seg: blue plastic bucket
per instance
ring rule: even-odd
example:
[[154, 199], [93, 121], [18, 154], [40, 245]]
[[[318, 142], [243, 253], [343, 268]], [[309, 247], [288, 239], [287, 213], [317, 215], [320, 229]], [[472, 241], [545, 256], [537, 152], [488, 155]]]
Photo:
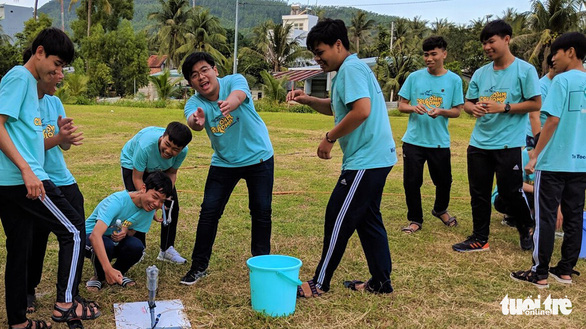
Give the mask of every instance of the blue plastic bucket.
[[586, 258], [586, 211], [584, 212], [583, 213], [583, 225], [582, 238], [581, 251], [579, 255], [579, 258]]
[[298, 278], [302, 261], [294, 257], [283, 255], [264, 255], [250, 258], [246, 262], [249, 269], [250, 278], [251, 302], [253, 310], [264, 313], [271, 316], [286, 316], [294, 313], [297, 296], [297, 286], [303, 284]]

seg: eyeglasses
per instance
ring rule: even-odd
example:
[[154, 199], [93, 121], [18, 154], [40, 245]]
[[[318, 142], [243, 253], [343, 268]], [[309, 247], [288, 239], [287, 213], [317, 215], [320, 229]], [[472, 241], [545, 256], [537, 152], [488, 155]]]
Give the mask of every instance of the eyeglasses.
[[198, 71], [192, 71], [191, 75], [191, 79], [197, 79], [201, 76], [199, 75], [205, 75], [209, 73], [212, 68], [213, 67], [208, 66], [204, 66]]

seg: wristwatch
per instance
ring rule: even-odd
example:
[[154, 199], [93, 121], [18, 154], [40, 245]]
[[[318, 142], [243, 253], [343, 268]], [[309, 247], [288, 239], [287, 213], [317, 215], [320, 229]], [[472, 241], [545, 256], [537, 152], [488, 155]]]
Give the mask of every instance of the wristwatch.
[[332, 143], [332, 144], [336, 142], [335, 138], [334, 140], [333, 140], [329, 138], [329, 132], [326, 132], [325, 139], [326, 137], [327, 142]]
[[511, 107], [509, 103], [506, 103], [504, 108], [504, 112], [502, 113], [508, 113], [511, 109]]

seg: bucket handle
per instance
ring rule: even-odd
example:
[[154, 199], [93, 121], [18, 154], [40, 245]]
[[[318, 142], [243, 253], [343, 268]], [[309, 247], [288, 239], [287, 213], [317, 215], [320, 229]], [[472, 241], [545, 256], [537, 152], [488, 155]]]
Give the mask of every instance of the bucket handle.
[[288, 281], [296, 286], [302, 285], [302, 281], [301, 281], [298, 279], [294, 279], [288, 276], [282, 272], [280, 271], [276, 271], [276, 274], [282, 278], [286, 279], [286, 281]]

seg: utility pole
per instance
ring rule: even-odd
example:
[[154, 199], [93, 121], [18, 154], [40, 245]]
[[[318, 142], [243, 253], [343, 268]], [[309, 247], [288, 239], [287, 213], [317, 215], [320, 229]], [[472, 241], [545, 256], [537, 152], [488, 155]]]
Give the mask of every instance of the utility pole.
[[236, 0], [236, 4], [235, 21], [234, 40], [234, 50], [233, 57], [234, 55], [233, 68], [233, 74], [237, 74], [237, 61], [238, 63], [237, 54], [238, 34], [238, 0]]
[[394, 21], [392, 21], [391, 24], [390, 42], [390, 52], [392, 52], [393, 48], [394, 31]]

